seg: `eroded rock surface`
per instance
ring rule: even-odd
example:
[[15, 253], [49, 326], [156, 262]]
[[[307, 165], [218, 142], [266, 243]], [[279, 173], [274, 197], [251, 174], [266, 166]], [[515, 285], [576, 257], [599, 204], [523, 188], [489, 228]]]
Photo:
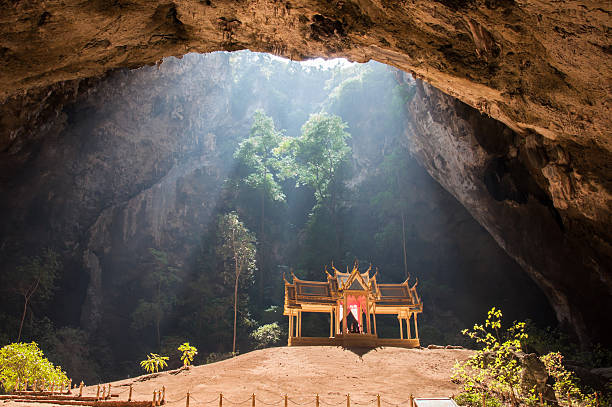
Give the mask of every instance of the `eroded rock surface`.
[[612, 261], [611, 241], [612, 210], [610, 206], [609, 180], [600, 177], [610, 172], [610, 163], [596, 159], [607, 156], [596, 151], [590, 153], [572, 144], [548, 139], [534, 132], [521, 136], [500, 123], [485, 116], [476, 110], [420, 81], [417, 93], [409, 108], [412, 118], [409, 138], [411, 149], [430, 174], [459, 200], [511, 256], [517, 260], [546, 293], [560, 320], [577, 332], [584, 344], [592, 338], [605, 338], [604, 332], [610, 321], [609, 315], [595, 311], [610, 305], [612, 296], [612, 281], [610, 273]]

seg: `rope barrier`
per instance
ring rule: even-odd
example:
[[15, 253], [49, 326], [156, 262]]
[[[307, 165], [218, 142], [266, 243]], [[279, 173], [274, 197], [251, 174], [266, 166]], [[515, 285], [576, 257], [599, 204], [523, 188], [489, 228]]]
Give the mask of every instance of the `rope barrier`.
[[284, 400], [284, 398], [282, 396], [281, 399], [279, 401], [270, 403], [264, 401], [260, 399], [256, 398], [256, 400], [265, 405], [276, 405], [283, 402]]
[[305, 405], [310, 403], [314, 403], [312, 402], [314, 401], [308, 400], [307, 401], [303, 403], [299, 403], [295, 401], [294, 401], [290, 398], [287, 400], [289, 401], [296, 405]]
[[340, 401], [341, 402], [335, 403], [330, 403], [324, 402], [321, 398], [320, 403], [322, 404], [330, 406], [337, 406], [342, 404], [346, 404], [346, 400], [345, 399]]
[[226, 396], [224, 396], [223, 399], [224, 402], [228, 402], [228, 403], [237, 405], [247, 403], [252, 401], [252, 397], [250, 397], [246, 400], [242, 402], [233, 402], [226, 398]]

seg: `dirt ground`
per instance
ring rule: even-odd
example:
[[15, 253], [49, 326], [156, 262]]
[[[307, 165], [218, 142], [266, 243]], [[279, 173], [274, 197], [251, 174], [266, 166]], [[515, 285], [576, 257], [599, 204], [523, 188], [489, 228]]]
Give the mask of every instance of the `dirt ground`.
[[[321, 405], [346, 405], [346, 395], [350, 393], [351, 405], [376, 406], [376, 395], [381, 394], [382, 406], [400, 405], [413, 394], [417, 397], [447, 397], [459, 392], [459, 386], [450, 382], [451, 369], [456, 360], [465, 360], [472, 354], [470, 350], [378, 348], [363, 354], [358, 350], [349, 350], [338, 347], [281, 347], [255, 351], [227, 360], [211, 364], [191, 367], [187, 370], [172, 371], [113, 382], [112, 393], [120, 393], [119, 400], [127, 400], [129, 384], [133, 383], [133, 400], [151, 400], [153, 391], [165, 386], [167, 404], [171, 406], [184, 406], [186, 393], [190, 391], [190, 407], [219, 405], [219, 392], [224, 394], [224, 406], [240, 405], [251, 406], [250, 396], [255, 393], [257, 406], [270, 405], [284, 406], [283, 396], [287, 393], [290, 405], [314, 405], [315, 394], [319, 393]], [[84, 388], [84, 395], [95, 395], [97, 385]], [[24, 403], [10, 403], [2, 405], [8, 407], [24, 407]]]

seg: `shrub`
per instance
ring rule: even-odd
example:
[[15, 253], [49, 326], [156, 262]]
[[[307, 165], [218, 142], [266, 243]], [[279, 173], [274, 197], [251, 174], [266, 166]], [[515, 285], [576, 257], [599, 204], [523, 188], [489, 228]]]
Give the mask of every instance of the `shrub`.
[[44, 381], [48, 383], [52, 382], [57, 383], [64, 383], [68, 381], [68, 378], [60, 366], [55, 366], [44, 356], [42, 351], [34, 341], [30, 343], [13, 343], [5, 346], [0, 349], [0, 383], [4, 391], [11, 391], [16, 388], [18, 380], [22, 382], [26, 380], [31, 383], [35, 380], [39, 382]]
[[152, 353], [147, 356], [147, 359], [140, 362], [141, 367], [146, 371], [150, 373], [155, 373], [167, 366], [167, 362], [166, 362], [169, 358], [165, 356], [161, 356], [154, 353]]
[[250, 336], [254, 339], [256, 344], [256, 348], [261, 349], [275, 344], [279, 342], [282, 334], [281, 329], [276, 321], [275, 323], [266, 324], [259, 327], [252, 332]]
[[[478, 407], [482, 407], [482, 395], [474, 392], [465, 392], [453, 397], [456, 403], [461, 406]], [[501, 407], [502, 405], [501, 401], [492, 395], [486, 394], [485, 397], [485, 405], [488, 407]]]
[[495, 393], [500, 394], [509, 393], [515, 402], [520, 396], [520, 388], [522, 368], [515, 354], [516, 352], [521, 350], [521, 341], [527, 337], [524, 331], [525, 324], [521, 322], [515, 322], [505, 333], [501, 332], [501, 321], [502, 315], [501, 311], [493, 307], [488, 313], [484, 326], [476, 324], [471, 331], [466, 329], [461, 332], [479, 344], [484, 345], [483, 349], [474, 353], [469, 359], [462, 363], [455, 363], [453, 379], [462, 381], [464, 385], [464, 390], [467, 394], [463, 397], [470, 398], [481, 398], [483, 394]]
[[197, 348], [193, 346], [192, 346], [187, 342], [186, 342], [181, 345], [178, 348], [179, 351], [182, 352], [181, 360], [183, 361], [183, 365], [184, 367], [188, 366], [192, 363], [194, 358], [197, 353]]
[[563, 355], [558, 352], [551, 352], [539, 358], [544, 364], [550, 377], [554, 380], [553, 388], [555, 392], [561, 399], [565, 399], [569, 397], [573, 404], [591, 406], [596, 406], [595, 394], [584, 394], [578, 385], [578, 380], [573, 372], [566, 369], [563, 365]]

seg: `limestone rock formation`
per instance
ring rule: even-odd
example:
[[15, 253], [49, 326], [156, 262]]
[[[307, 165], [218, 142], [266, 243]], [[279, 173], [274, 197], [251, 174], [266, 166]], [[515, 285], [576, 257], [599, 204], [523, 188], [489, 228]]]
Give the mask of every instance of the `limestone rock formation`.
[[[409, 107], [412, 118], [409, 141], [413, 152], [434, 178], [458, 199], [510, 255], [516, 259], [540, 286], [557, 312], [558, 319], [577, 332], [584, 344], [591, 338], [603, 338], [609, 317], [596, 311], [603, 304], [608, 304], [612, 287], [610, 269], [612, 254], [610, 249], [612, 216], [608, 192], [605, 188], [596, 186], [611, 181], [604, 178], [610, 163], [598, 162], [598, 153], [590, 154], [574, 145], [548, 139], [534, 132], [521, 136], [500, 123], [487, 117], [476, 110], [426, 84], [419, 82], [417, 95]], [[593, 170], [592, 166], [603, 169], [603, 174]]]

